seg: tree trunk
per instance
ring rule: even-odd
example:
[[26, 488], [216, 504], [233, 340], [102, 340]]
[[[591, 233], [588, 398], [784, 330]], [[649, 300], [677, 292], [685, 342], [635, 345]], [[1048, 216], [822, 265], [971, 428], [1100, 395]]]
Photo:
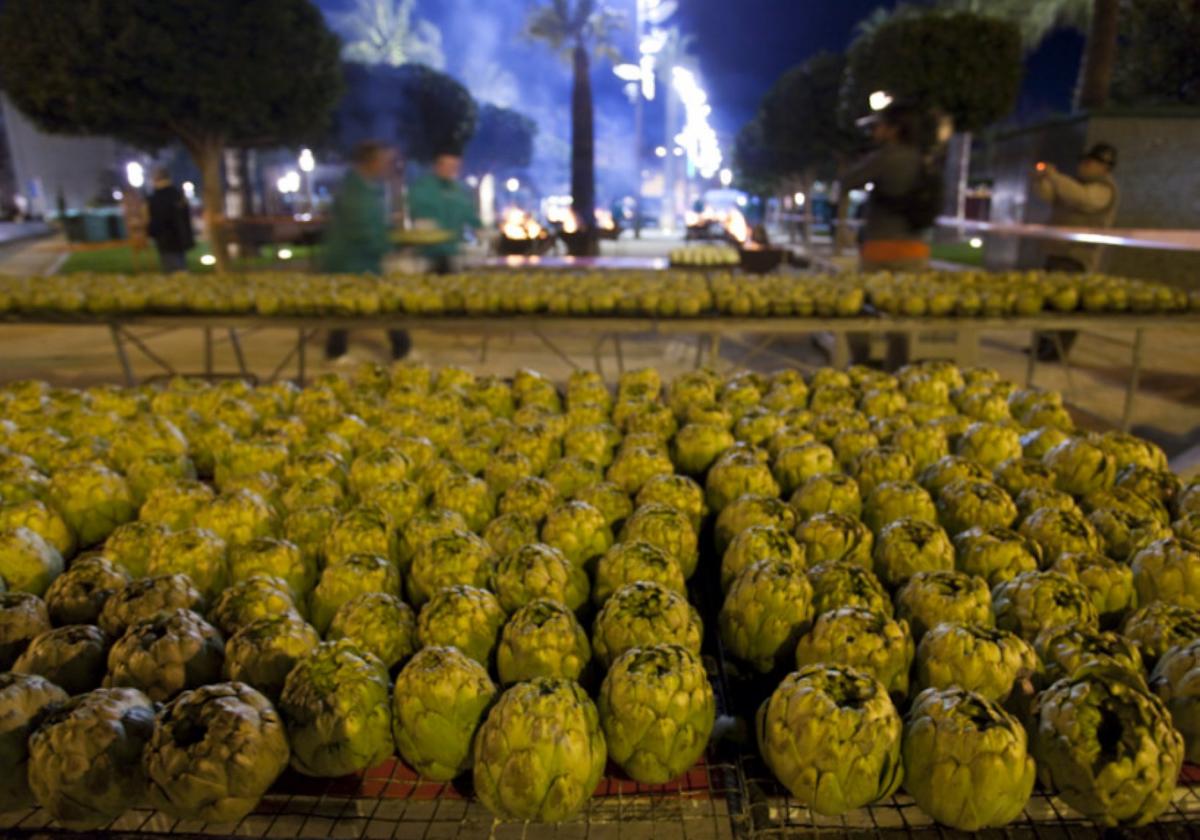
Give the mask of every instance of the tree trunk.
[[1077, 107], [1082, 110], [1102, 109], [1108, 104], [1117, 57], [1120, 13], [1120, 0], [1094, 0], [1091, 25], [1086, 45], [1077, 95]]
[[210, 138], [201, 142], [192, 150], [192, 154], [201, 172], [202, 182], [203, 214], [205, 229], [211, 251], [216, 260], [217, 271], [224, 273], [228, 268], [228, 255], [225, 243], [223, 226], [225, 221], [224, 202], [224, 189], [222, 177], [222, 159], [224, 143], [220, 138]]
[[815, 180], [815, 175], [810, 169], [804, 173], [802, 190], [804, 196], [803, 215], [803, 241], [806, 257], [811, 259], [813, 255], [813, 249], [812, 230], [814, 221], [812, 196]]
[[573, 51], [574, 67], [572, 106], [572, 187], [573, 207], [579, 226], [579, 236], [567, 244], [572, 256], [594, 256], [598, 251], [595, 227], [595, 170], [594, 147], [594, 116], [589, 55], [583, 44], [578, 42]]

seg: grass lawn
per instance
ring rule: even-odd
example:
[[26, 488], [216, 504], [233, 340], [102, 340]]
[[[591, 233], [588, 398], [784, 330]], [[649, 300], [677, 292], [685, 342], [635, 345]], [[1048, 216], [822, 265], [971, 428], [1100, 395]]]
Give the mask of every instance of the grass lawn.
[[972, 267], [983, 268], [983, 256], [984, 252], [982, 248], [973, 248], [966, 242], [958, 242], [956, 243], [941, 243], [932, 245], [932, 258], [939, 261], [950, 262]]
[[[158, 273], [160, 269], [156, 252], [152, 247], [141, 252], [135, 267], [133, 251], [127, 246], [109, 248], [82, 250], [71, 253], [59, 273], [116, 273], [121, 274]], [[251, 271], [288, 268], [303, 270], [308, 266], [311, 247], [289, 246], [294, 256], [286, 261], [277, 258], [279, 248], [264, 248], [255, 256], [234, 261], [233, 268], [238, 271]], [[198, 273], [211, 273], [215, 268], [201, 264], [201, 257], [208, 254], [208, 247], [202, 244], [188, 253], [188, 270]]]

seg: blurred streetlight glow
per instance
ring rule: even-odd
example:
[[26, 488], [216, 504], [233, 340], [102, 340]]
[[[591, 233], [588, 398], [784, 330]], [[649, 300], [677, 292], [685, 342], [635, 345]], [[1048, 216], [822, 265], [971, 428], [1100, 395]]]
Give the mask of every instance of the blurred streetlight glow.
[[685, 122], [683, 130], [676, 139], [686, 150], [691, 163], [703, 178], [712, 178], [717, 174], [723, 160], [717, 136], [709, 121], [712, 109], [708, 102], [707, 93], [700, 87], [696, 74], [685, 68], [675, 66], [672, 70], [673, 85], [685, 109]]
[[143, 166], [137, 161], [132, 161], [126, 164], [126, 175], [129, 185], [135, 189], [141, 189], [145, 183], [145, 171]]
[[663, 146], [658, 146], [655, 150], [655, 155], [660, 158], [665, 158], [667, 155], [667, 149]]
[[727, 168], [721, 170], [719, 174], [719, 178], [721, 185], [727, 187], [732, 184], [733, 178], [733, 172]]
[[895, 99], [885, 91], [880, 90], [872, 93], [869, 98], [869, 102], [870, 108], [874, 111], [881, 111], [887, 108]]
[[202, 265], [209, 266], [215, 265], [217, 261], [215, 256], [210, 254], [206, 254], [200, 257], [200, 261]]
[[656, 60], [654, 55], [643, 55], [640, 60], [640, 65], [639, 72], [640, 76], [642, 93], [645, 98], [650, 101], [654, 100], [656, 93], [656, 79], [655, 66]]
[[310, 149], [304, 148], [299, 155], [298, 164], [301, 170], [305, 173], [311, 173], [315, 168], [316, 162], [313, 153]]
[[192, 181], [187, 181], [182, 184], [182, 189], [185, 195], [189, 200], [194, 199], [195, 195], [195, 185]]
[[297, 172], [293, 170], [288, 172], [277, 180], [277, 187], [279, 192], [285, 195], [298, 192], [301, 187], [301, 175]]
[[520, 188], [520, 180], [514, 177], [510, 178], [506, 181], [506, 187], [508, 191], [513, 193], [517, 192]]
[[283, 248], [278, 251], [278, 258], [281, 260], [290, 260], [293, 256], [293, 251], [287, 248]]
[[801, 192], [797, 192], [794, 196], [794, 202], [797, 207], [803, 207], [806, 202], [806, 195]]
[[636, 64], [624, 63], [616, 65], [613, 69], [615, 75], [620, 79], [624, 81], [639, 81], [641, 78], [641, 68]]
[[971, 248], [975, 249], [979, 249], [983, 247], [983, 241], [980, 237], [976, 237], [969, 240], [969, 244]]

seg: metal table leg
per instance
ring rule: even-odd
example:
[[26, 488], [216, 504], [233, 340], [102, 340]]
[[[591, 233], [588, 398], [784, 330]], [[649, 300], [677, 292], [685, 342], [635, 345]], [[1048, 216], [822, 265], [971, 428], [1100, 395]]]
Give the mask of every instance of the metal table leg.
[[694, 369], [699, 370], [702, 368], [704, 360], [704, 340], [703, 336], [697, 336], [696, 343], [696, 349], [694, 363]]
[[1069, 357], [1069, 352], [1063, 343], [1062, 338], [1059, 332], [1055, 331], [1053, 334], [1053, 343], [1060, 362], [1063, 366], [1067, 381], [1067, 390], [1073, 399], [1076, 394], [1073, 375], [1073, 371]]
[[1127, 387], [1121, 425], [1122, 431], [1128, 432], [1131, 426], [1136, 394], [1138, 390], [1141, 371], [1143, 362], [1144, 330], [1138, 327], [1135, 331], [1132, 354], [1132, 367]]
[[206, 326], [203, 331], [204, 335], [204, 341], [205, 377], [212, 379], [214, 366], [214, 354], [212, 328]]
[[239, 371], [244, 376], [249, 377], [250, 375], [247, 369], [244, 355], [237, 330], [229, 329], [229, 339], [234, 351], [235, 357]]
[[614, 334], [613, 339], [615, 347], [618, 369], [618, 374], [623, 374], [625, 370], [622, 342], [619, 334]]
[[482, 338], [479, 363], [483, 364], [487, 362], [490, 338], [490, 334], [485, 333]]
[[110, 334], [112, 338], [127, 387], [132, 387], [136, 384], [132, 368], [121, 337], [121, 328], [115, 324], [110, 326]]
[[719, 333], [714, 332], [709, 335], [709, 361], [710, 367], [716, 370], [719, 365], [721, 348], [721, 338]]
[[306, 350], [307, 334], [306, 330], [302, 329], [298, 333], [297, 356], [297, 379], [298, 383], [302, 388], [305, 384], [306, 376]]
[[1038, 340], [1038, 331], [1032, 331], [1030, 335], [1030, 345], [1028, 351], [1025, 379], [1025, 387], [1029, 388], [1033, 387], [1034, 378], [1037, 360]]

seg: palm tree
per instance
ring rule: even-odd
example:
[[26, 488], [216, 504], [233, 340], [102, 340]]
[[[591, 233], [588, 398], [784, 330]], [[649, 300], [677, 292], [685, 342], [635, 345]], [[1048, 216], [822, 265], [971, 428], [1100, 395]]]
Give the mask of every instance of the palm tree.
[[422, 63], [440, 70], [445, 64], [440, 30], [428, 21], [412, 19], [416, 0], [353, 0], [351, 10], [329, 14], [334, 27], [342, 35], [345, 42], [343, 55], [346, 60], [366, 64], [382, 64], [397, 66], [407, 63]]
[[571, 60], [573, 68], [571, 186], [574, 211], [580, 226], [580, 235], [571, 247], [574, 255], [593, 255], [599, 251], [595, 228], [595, 162], [594, 111], [590, 72], [591, 54], [618, 60], [612, 41], [613, 34], [623, 26], [622, 18], [594, 0], [553, 0], [550, 4], [534, 10], [527, 24], [527, 36], [544, 42]]
[[941, 0], [944, 7], [1007, 18], [1018, 24], [1028, 49], [1034, 49], [1057, 28], [1065, 26], [1079, 29], [1088, 35], [1076, 95], [1076, 106], [1081, 109], [1102, 108], [1108, 103], [1118, 53], [1118, 30], [1121, 0]]

